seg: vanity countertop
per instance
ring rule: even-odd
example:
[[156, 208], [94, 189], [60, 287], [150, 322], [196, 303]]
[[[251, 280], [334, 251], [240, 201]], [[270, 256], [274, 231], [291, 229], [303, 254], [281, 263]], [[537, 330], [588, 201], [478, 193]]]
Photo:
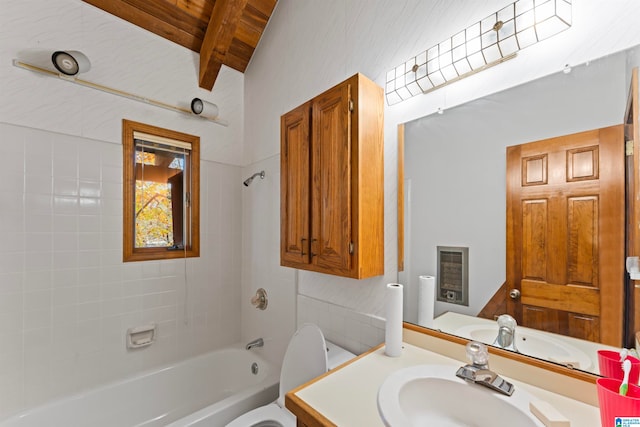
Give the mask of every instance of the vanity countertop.
[[[286, 406], [298, 417], [299, 425], [353, 427], [366, 426], [384, 426], [377, 409], [377, 393], [380, 386], [391, 373], [406, 367], [423, 364], [452, 365], [452, 376], [457, 368], [463, 364], [459, 361], [404, 342], [402, 356], [394, 358], [384, 355], [384, 345], [369, 352], [354, 361], [294, 390], [287, 395]], [[598, 408], [564, 396], [506, 377], [517, 389], [522, 388], [538, 399], [548, 402], [558, 411], [570, 420], [572, 426], [589, 427], [600, 427], [599, 412]]]

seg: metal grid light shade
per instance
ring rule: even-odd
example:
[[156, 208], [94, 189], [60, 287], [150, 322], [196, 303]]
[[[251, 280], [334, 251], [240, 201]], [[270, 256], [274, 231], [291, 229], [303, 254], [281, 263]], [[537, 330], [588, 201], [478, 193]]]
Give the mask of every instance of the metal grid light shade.
[[412, 58], [388, 72], [385, 85], [385, 95], [390, 106], [419, 94], [423, 94], [514, 57], [518, 51], [567, 29], [571, 26], [571, 0], [519, 0], [463, 30], [451, 37]]

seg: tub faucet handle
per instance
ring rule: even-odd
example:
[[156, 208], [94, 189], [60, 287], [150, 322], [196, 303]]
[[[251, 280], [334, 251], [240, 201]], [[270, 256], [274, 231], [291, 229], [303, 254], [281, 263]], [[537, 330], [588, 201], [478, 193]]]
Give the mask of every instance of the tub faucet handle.
[[268, 304], [267, 294], [265, 289], [261, 288], [259, 288], [256, 292], [256, 293], [251, 299], [251, 304], [255, 306], [257, 308], [261, 310], [265, 310]]

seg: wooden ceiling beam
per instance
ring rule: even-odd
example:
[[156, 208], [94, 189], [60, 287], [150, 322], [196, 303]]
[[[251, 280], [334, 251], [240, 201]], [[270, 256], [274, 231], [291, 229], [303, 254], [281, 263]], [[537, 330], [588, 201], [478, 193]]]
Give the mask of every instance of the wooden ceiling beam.
[[83, 1], [166, 39], [185, 47], [200, 54], [199, 85], [211, 91], [222, 64], [244, 73], [278, 0], [83, 0]]
[[121, 0], [164, 22], [180, 30], [192, 34], [195, 38], [203, 39], [209, 19], [212, 7], [206, 9], [200, 8], [196, 8], [192, 5], [191, 9], [174, 4], [176, 0]]
[[199, 86], [208, 90], [212, 89], [220, 69], [228, 52], [234, 37], [236, 29], [248, 0], [216, 0], [202, 45], [200, 52], [199, 81]]
[[204, 22], [205, 28], [208, 21], [212, 11], [215, 0], [171, 0], [171, 3], [175, 3], [175, 6], [182, 10], [186, 13]]
[[199, 53], [205, 32], [202, 23], [188, 14], [175, 8], [170, 8], [165, 2], [139, 1], [134, 4], [124, 1], [102, 0], [83, 0], [83, 1], [153, 33]]
[[253, 47], [242, 42], [235, 37], [225, 58], [224, 65], [243, 73], [245, 72], [248, 65], [249, 59], [252, 56], [254, 49]]

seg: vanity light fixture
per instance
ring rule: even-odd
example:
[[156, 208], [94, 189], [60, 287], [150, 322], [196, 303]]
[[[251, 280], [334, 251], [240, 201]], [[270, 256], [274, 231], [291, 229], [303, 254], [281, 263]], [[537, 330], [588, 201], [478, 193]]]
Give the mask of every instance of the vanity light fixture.
[[438, 44], [424, 51], [388, 72], [385, 85], [385, 93], [388, 105], [393, 105], [417, 95], [427, 93], [515, 57], [518, 51], [523, 49], [567, 29], [571, 26], [571, 0], [518, 0]]

